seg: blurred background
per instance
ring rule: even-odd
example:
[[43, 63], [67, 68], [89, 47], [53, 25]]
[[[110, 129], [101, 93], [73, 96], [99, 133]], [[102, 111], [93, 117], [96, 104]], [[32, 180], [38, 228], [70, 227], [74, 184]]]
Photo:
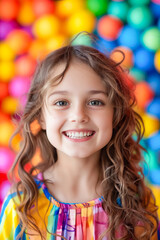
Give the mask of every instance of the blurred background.
[[[122, 50], [126, 56], [122, 66], [129, 69], [129, 73], [128, 77], [131, 84], [133, 81], [136, 85], [135, 93], [137, 101], [136, 111], [138, 111], [143, 118], [146, 130], [141, 144], [147, 149], [147, 153], [142, 153], [146, 161], [143, 165], [146, 183], [147, 182], [156, 197], [157, 205], [160, 206], [160, 0], [114, 0], [31, 0], [0, 0], [0, 103], [0, 207], [7, 192], [10, 186], [6, 175], [10, 168], [15, 158], [15, 153], [10, 150], [9, 145], [9, 140], [15, 128], [12, 119], [14, 117], [18, 118], [16, 112], [21, 113], [25, 104], [27, 94], [37, 62], [42, 59], [50, 52], [64, 45], [69, 41], [74, 38], [76, 34], [82, 31], [86, 31], [95, 34], [98, 38], [96, 45], [88, 36], [81, 35], [75, 40], [73, 44], [83, 44], [96, 47], [101, 51], [110, 53], [116, 49]], [[13, 142], [14, 151], [18, 151], [20, 138], [18, 135]], [[112, 55], [115, 61], [121, 60], [122, 56], [118, 53]]]

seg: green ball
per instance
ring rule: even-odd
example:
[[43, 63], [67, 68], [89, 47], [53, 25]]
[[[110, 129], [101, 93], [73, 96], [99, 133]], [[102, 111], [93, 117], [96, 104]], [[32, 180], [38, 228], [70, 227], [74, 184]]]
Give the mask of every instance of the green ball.
[[158, 168], [158, 160], [157, 162], [158, 158], [158, 154], [155, 152], [149, 149], [147, 149], [147, 152], [143, 152], [143, 155], [146, 162], [148, 166], [149, 170], [153, 170]]
[[81, 35], [76, 36], [78, 35], [73, 36], [72, 40], [73, 40], [72, 44], [70, 45], [81, 45], [92, 46], [92, 40], [89, 36], [84, 34], [79, 34]]
[[149, 8], [144, 6], [142, 7], [133, 7], [129, 9], [127, 17], [128, 24], [137, 29], [143, 30], [144, 29], [150, 26], [153, 22], [153, 17]]
[[99, 16], [105, 14], [107, 10], [108, 4], [108, 0], [87, 0], [86, 3], [87, 8], [96, 16]]
[[130, 73], [136, 80], [138, 82], [144, 81], [146, 79], [146, 75], [144, 71], [141, 70], [136, 68], [132, 68], [130, 71]]
[[128, 0], [128, 3], [132, 5], [133, 6], [139, 6], [146, 5], [150, 3], [150, 0]]
[[110, 2], [108, 6], [108, 14], [112, 15], [117, 17], [123, 21], [126, 21], [127, 14], [129, 7], [127, 3], [128, 2]]
[[150, 50], [157, 51], [159, 48], [160, 50], [160, 30], [156, 27], [150, 27], [150, 28], [145, 30], [142, 34], [141, 39], [142, 45]]

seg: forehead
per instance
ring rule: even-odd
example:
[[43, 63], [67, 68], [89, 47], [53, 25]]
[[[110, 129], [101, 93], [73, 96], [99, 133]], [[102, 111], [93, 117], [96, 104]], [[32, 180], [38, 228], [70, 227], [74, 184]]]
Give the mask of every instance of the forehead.
[[53, 83], [52, 87], [48, 90], [48, 94], [49, 93], [55, 89], [58, 90], [62, 90], [71, 91], [69, 90], [81, 91], [79, 90], [86, 91], [92, 89], [90, 88], [97, 90], [104, 90], [106, 87], [105, 83], [103, 82], [101, 78], [89, 65], [78, 60], [74, 60], [76, 59], [72, 60], [62, 80], [59, 84], [54, 85], [54, 77], [62, 73], [65, 68], [65, 63], [62, 63], [56, 66], [53, 72]]

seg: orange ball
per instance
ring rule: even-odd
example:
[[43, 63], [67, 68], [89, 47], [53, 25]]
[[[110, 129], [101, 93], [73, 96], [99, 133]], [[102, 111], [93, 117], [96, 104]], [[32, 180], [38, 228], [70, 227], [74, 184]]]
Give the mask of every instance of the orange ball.
[[9, 115], [5, 113], [0, 111], [0, 124], [2, 124], [4, 122], [10, 121], [11, 120]]
[[16, 30], [11, 31], [8, 35], [6, 39], [6, 41], [17, 55], [19, 55], [23, 54], [27, 52], [32, 41], [32, 38], [30, 34], [23, 30], [19, 29], [14, 29]]
[[149, 102], [153, 99], [154, 95], [154, 94], [153, 90], [152, 90], [147, 82], [142, 81], [136, 84], [135, 95], [137, 102], [138, 107], [142, 108], [144, 109]]
[[[122, 67], [127, 68], [131, 68], [133, 65], [133, 54], [132, 50], [126, 47], [119, 47], [115, 48], [111, 55], [111, 58], [116, 62], [121, 62], [123, 60], [123, 62], [121, 64]], [[123, 56], [124, 57], [124, 61], [123, 58]], [[123, 55], [124, 52], [124, 56]]]
[[0, 82], [0, 100], [1, 100], [7, 96], [9, 95], [8, 87], [8, 83], [4, 82]]
[[0, 3], [0, 17], [3, 21], [4, 20], [8, 21], [16, 19], [17, 15], [19, 11], [19, 6], [20, 8], [19, 1], [17, 0], [1, 0]]
[[35, 14], [34, 14], [31, 2], [25, 1], [23, 2], [22, 2], [19, 12], [18, 17], [17, 15], [17, 20], [22, 26], [26, 26], [30, 25], [34, 22], [35, 18]]
[[34, 73], [36, 66], [37, 63], [35, 59], [28, 55], [26, 55], [19, 57], [15, 62], [15, 69], [16, 75], [24, 77], [28, 77], [32, 76], [33, 72]]
[[0, 134], [1, 132], [0, 137], [0, 145], [3, 146], [8, 146], [9, 142], [10, 139], [14, 131], [14, 127], [11, 121], [6, 121], [8, 122], [2, 122], [0, 125]]
[[123, 24], [121, 20], [113, 16], [109, 15], [104, 15], [106, 16], [101, 17], [98, 23], [97, 28], [99, 35], [103, 38], [109, 40], [113, 40], [117, 39], [121, 29], [123, 26]]
[[46, 54], [46, 50], [44, 46], [45, 46], [45, 42], [42, 40], [38, 39], [34, 39], [31, 44], [29, 50], [29, 52], [28, 50], [30, 56], [37, 60], [37, 59], [40, 60], [44, 58]]

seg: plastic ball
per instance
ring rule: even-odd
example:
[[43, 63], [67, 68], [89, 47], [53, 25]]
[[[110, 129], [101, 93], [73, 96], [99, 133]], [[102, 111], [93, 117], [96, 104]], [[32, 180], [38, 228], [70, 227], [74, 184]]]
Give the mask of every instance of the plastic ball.
[[148, 175], [149, 171], [151, 171], [158, 168], [158, 160], [157, 162], [158, 156], [158, 152], [150, 150], [151, 149], [147, 149], [147, 152], [144, 151], [143, 154], [145, 161], [147, 165], [144, 167], [146, 167], [145, 171], [146, 169], [146, 175]]
[[145, 47], [151, 50], [155, 51], [159, 49], [160, 49], [160, 31], [157, 27], [153, 26], [155, 27], [150, 27], [150, 28], [145, 30], [142, 34], [141, 39], [141, 41], [144, 46]]
[[132, 6], [137, 6], [146, 5], [150, 3], [150, 0], [140, 0], [142, 1], [136, 0], [128, 0], [129, 4], [134, 5]]
[[136, 80], [138, 82], [142, 81], [146, 79], [146, 75], [145, 72], [137, 68], [133, 67], [130, 71], [130, 73]]
[[8, 83], [2, 82], [0, 82], [0, 100], [1, 100], [7, 96], [8, 96], [9, 92], [8, 87]]
[[14, 128], [13, 124], [9, 121], [5, 122], [2, 122], [0, 125], [0, 134], [1, 132], [0, 137], [0, 145], [3, 146], [8, 146], [9, 142], [9, 140], [12, 134], [13, 134]]
[[10, 189], [11, 185], [9, 182], [10, 181], [3, 181], [1, 185], [0, 186], [0, 199], [2, 202], [5, 198], [7, 194]]
[[13, 21], [1, 21], [0, 24], [0, 39], [3, 40], [4, 40], [11, 31], [18, 28], [18, 26], [17, 22]]
[[134, 63], [135, 67], [139, 68], [141, 70], [145, 71], [149, 71], [154, 70], [154, 53], [151, 51], [144, 48], [140, 48], [136, 50], [134, 54]]
[[19, 98], [21, 96], [26, 95], [29, 90], [31, 82], [31, 80], [29, 78], [25, 77], [20, 77], [18, 76], [14, 78], [10, 81], [8, 89], [11, 96], [14, 97]]
[[1, 104], [1, 107], [2, 111], [8, 114], [13, 114], [17, 111], [18, 107], [18, 99], [15, 98], [10, 96], [8, 96], [4, 99], [3, 100]]
[[28, 55], [26, 55], [19, 57], [15, 62], [15, 74], [21, 77], [28, 77], [32, 76], [33, 72], [34, 73], [36, 66], [37, 63], [35, 59]]
[[147, 6], [142, 6], [144, 7], [133, 7], [129, 9], [127, 17], [128, 24], [134, 28], [142, 30], [150, 26], [153, 22], [153, 18], [152, 14], [150, 10]]
[[50, 52], [55, 50], [65, 45], [66, 45], [66, 40], [67, 42], [66, 36], [61, 34], [57, 34], [59, 35], [54, 36], [56, 37], [50, 38], [47, 40], [46, 39], [45, 45], [47, 55], [49, 52], [50, 54]]
[[92, 32], [93, 31], [95, 27], [95, 23], [96, 21], [95, 17], [90, 11], [86, 10], [81, 10], [74, 13], [74, 14], [69, 17], [66, 23], [66, 29], [68, 34], [72, 36], [82, 31]]
[[39, 17], [43, 16], [47, 14], [54, 14], [55, 10], [55, 2], [53, 1], [48, 0], [44, 0], [38, 1], [40, 0], [34, 0], [32, 4], [32, 6], [34, 13], [36, 17]]
[[[133, 65], [133, 54], [132, 50], [126, 47], [119, 47], [115, 48], [113, 52], [111, 54], [111, 58], [116, 62], [120, 62], [123, 60], [122, 64], [121, 62], [121, 66], [123, 66], [125, 68], [131, 68]], [[124, 52], [124, 56], [123, 55]], [[124, 60], [122, 59], [124, 58]]]
[[17, 18], [18, 23], [19, 23], [23, 26], [31, 25], [34, 21], [35, 19], [35, 15], [33, 11], [33, 8], [31, 2], [25, 1], [23, 3], [22, 1], [20, 8]]
[[13, 31], [9, 33], [6, 39], [6, 41], [17, 55], [19, 55], [23, 54], [27, 52], [31, 43], [32, 39], [31, 35], [25, 31], [20, 29], [16, 29], [18, 30], [13, 30]]
[[155, 117], [152, 115], [150, 115], [145, 113], [140, 116], [142, 117], [144, 124], [145, 128], [144, 137], [145, 138], [151, 137], [149, 136], [151, 135], [158, 131], [159, 129], [159, 119]]
[[45, 15], [37, 19], [33, 25], [33, 33], [35, 36], [36, 37], [40, 39], [47, 39], [54, 36], [58, 33], [60, 25], [58, 18], [57, 18], [53, 15]]
[[108, 1], [106, 0], [87, 0], [86, 3], [87, 8], [96, 16], [99, 16], [106, 13], [108, 4]]
[[139, 82], [138, 82], [136, 86], [135, 93], [135, 95], [137, 102], [138, 107], [143, 108], [145, 108], [149, 102], [153, 99], [154, 95], [154, 92], [153, 91], [147, 82], [143, 81]]
[[117, 39], [121, 29], [122, 29], [123, 24], [121, 20], [115, 17], [108, 15], [106, 15], [100, 18], [97, 26], [98, 34], [103, 38], [109, 40], [113, 40]]
[[123, 1], [125, 2], [115, 2], [111, 1], [108, 6], [108, 11], [106, 12], [110, 15], [112, 15], [118, 18], [123, 21], [126, 21], [126, 17], [128, 12], [129, 7], [127, 3], [128, 2]]
[[5, 61], [9, 60], [13, 60], [15, 58], [15, 54], [11, 47], [5, 42], [1, 42], [0, 45], [0, 60]]
[[1, 61], [0, 64], [0, 77], [1, 81], [6, 82], [10, 81], [11, 77], [12, 79], [15, 73], [15, 66], [13, 62], [14, 61]]
[[154, 64], [157, 71], [160, 72], [160, 50], [159, 50], [155, 53], [154, 60]]
[[149, 179], [152, 184], [155, 184], [160, 186], [160, 176], [159, 178], [160, 174], [160, 169], [155, 169], [151, 171], [150, 170]]
[[12, 151], [7, 147], [0, 147], [0, 172], [4, 172], [8, 173], [7, 172], [10, 168], [12, 164], [14, 159], [14, 155]]
[[7, 122], [11, 120], [9, 115], [5, 113], [0, 111], [0, 124], [6, 122]]
[[151, 2], [158, 4], [160, 4], [160, 0], [151, 0]]
[[92, 42], [91, 38], [87, 35], [83, 34], [83, 36], [81, 33], [80, 35], [76, 36], [78, 35], [73, 36], [72, 41], [72, 45], [83, 45], [92, 46]]
[[140, 34], [139, 30], [136, 29], [130, 26], [126, 25], [122, 28], [122, 29], [119, 35], [118, 40], [119, 45], [125, 46], [132, 49], [133, 50], [134, 50], [139, 47], [140, 43]]
[[117, 44], [116, 41], [111, 41], [101, 38], [97, 41], [97, 42], [95, 47], [100, 51], [106, 54], [110, 53], [115, 47], [116, 49]]
[[46, 50], [44, 46], [45, 46], [45, 42], [42, 40], [38, 39], [34, 39], [31, 44], [29, 49], [28, 52], [30, 56], [37, 60], [38, 58], [38, 60], [41, 59], [39, 60], [43, 59], [46, 54]]
[[158, 4], [152, 2], [150, 5], [150, 8], [155, 18], [159, 18], [160, 16], [160, 3]]
[[11, 20], [16, 19], [19, 9], [19, 1], [17, 0], [1, 0], [0, 3], [0, 15], [2, 20], [6, 20], [7, 21]]
[[147, 80], [148, 83], [154, 92], [155, 94], [155, 96], [159, 96], [160, 98], [160, 86], [159, 88], [160, 84], [160, 76], [159, 74], [155, 72], [156, 73], [150, 73], [152, 74], [148, 75]]
[[160, 98], [155, 98], [147, 105], [146, 109], [147, 113], [152, 115], [158, 118], [159, 120], [160, 118]]
[[56, 1], [56, 13], [59, 17], [63, 18], [67, 18], [73, 15], [74, 13], [79, 11], [85, 9], [85, 4], [83, 0], [82, 1], [68, 0], [65, 0], [61, 1]]

